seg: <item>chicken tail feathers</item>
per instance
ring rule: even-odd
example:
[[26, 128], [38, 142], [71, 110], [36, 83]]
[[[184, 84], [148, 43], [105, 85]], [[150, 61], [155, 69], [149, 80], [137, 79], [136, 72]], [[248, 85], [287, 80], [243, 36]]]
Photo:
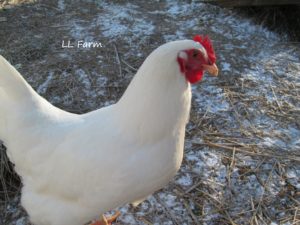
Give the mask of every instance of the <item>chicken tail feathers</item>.
[[14, 67], [4, 58], [0, 54], [0, 138], [3, 142], [7, 134], [8, 121], [14, 121], [9, 123], [16, 123], [15, 119], [14, 115], [15, 115], [20, 111], [26, 107], [32, 108], [32, 103], [38, 99], [37, 94], [31, 87]]

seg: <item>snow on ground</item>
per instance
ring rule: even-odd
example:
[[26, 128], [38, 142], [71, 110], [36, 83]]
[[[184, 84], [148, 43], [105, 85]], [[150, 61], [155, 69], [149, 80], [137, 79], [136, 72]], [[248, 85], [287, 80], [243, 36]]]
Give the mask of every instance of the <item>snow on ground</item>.
[[[296, 213], [295, 206], [299, 203], [300, 179], [299, 152], [300, 148], [299, 110], [300, 52], [298, 46], [258, 25], [253, 24], [249, 19], [242, 18], [233, 11], [198, 2], [169, 1], [159, 1], [152, 3], [133, 1], [126, 3], [106, 1], [99, 2], [89, 1], [83, 4], [76, 1], [70, 2], [59, 0], [56, 6], [62, 13], [55, 25], [63, 34], [63, 38], [75, 40], [100, 41], [104, 43], [104, 49], [59, 50], [44, 57], [57, 57], [63, 66], [57, 63], [47, 64], [47, 60], [38, 61], [37, 66], [50, 69], [42, 79], [32, 76], [28, 78], [41, 94], [45, 95], [51, 102], [67, 109], [87, 111], [116, 102], [134, 73], [133, 67], [137, 68], [151, 51], [164, 42], [191, 37], [196, 34], [208, 34], [213, 41], [217, 55], [217, 63], [220, 68], [220, 77], [216, 78], [205, 76], [202, 83], [193, 86], [193, 105], [191, 115], [191, 121], [188, 125], [184, 160], [180, 171], [169, 186], [151, 196], [136, 209], [128, 205], [119, 209], [122, 213], [118, 224], [142, 225], [147, 224], [224, 224], [229, 223], [248, 224], [250, 220], [258, 220], [258, 224], [293, 224]], [[19, 217], [14, 217], [15, 221], [10, 223], [20, 225], [27, 224], [19, 211]], [[13, 202], [11, 207], [19, 207], [17, 202]], [[118, 54], [123, 62], [118, 65]], [[58, 88], [64, 86], [63, 91]], [[113, 46], [118, 47], [118, 52]], [[52, 65], [58, 65], [58, 69]]]
[[65, 4], [64, 0], [58, 0], [57, 7], [60, 9], [58, 10], [64, 11], [65, 9]]
[[49, 84], [53, 78], [53, 72], [49, 72], [49, 74], [46, 80], [38, 87], [37, 91], [39, 94], [43, 94], [45, 93], [47, 88], [49, 85]]
[[119, 6], [115, 4], [107, 3], [101, 3], [101, 7], [103, 7], [104, 13], [99, 15], [96, 21], [100, 28], [102, 33], [105, 37], [110, 38], [122, 37], [132, 45], [136, 44], [135, 42], [144, 38], [142, 37], [148, 36], [152, 34], [155, 28], [151, 21], [145, 20], [143, 13], [139, 11], [137, 6], [129, 3], [124, 4], [126, 5]]

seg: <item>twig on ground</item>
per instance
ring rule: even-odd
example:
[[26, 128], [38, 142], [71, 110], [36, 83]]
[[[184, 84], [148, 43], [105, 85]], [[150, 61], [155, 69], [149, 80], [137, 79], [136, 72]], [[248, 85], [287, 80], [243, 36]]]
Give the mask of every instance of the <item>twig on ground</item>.
[[115, 44], [113, 45], [114, 49], [117, 63], [119, 67], [119, 76], [122, 77], [123, 77], [122, 70], [121, 60], [120, 59], [118, 50], [116, 45]]
[[141, 216], [138, 218], [141, 220], [146, 224], [149, 225], [153, 225], [153, 223], [152, 223], [143, 217]]
[[154, 195], [154, 197], [159, 203], [160, 204], [162, 205], [163, 209], [170, 219], [172, 220], [173, 224], [178, 225], [180, 225], [180, 223], [176, 218], [174, 214], [173, 216], [173, 213], [169, 210], [167, 205], [162, 201], [161, 201], [159, 196], [158, 195]]
[[[253, 214], [252, 218], [250, 222], [251, 224], [255, 223], [253, 224], [258, 225], [260, 224], [258, 223], [256, 215]], [[252, 196], [250, 197], [251, 203], [251, 207], [254, 212], [256, 211], [253, 200]]]
[[263, 153], [251, 152], [240, 148], [234, 148], [222, 145], [218, 143], [204, 142], [206, 143], [196, 143], [199, 145], [206, 145], [212, 147], [221, 148], [227, 150], [233, 151], [235, 149], [235, 151], [242, 152], [242, 153], [254, 156], [261, 156], [271, 158], [275, 158], [288, 160], [298, 162], [300, 162], [300, 159], [298, 157], [282, 156], [274, 155]]
[[183, 202], [185, 207], [188, 211], [190, 215], [195, 223], [195, 224], [200, 225], [200, 224], [197, 218], [186, 201], [186, 200], [183, 199]]
[[131, 69], [135, 71], [135, 73], [138, 69], [132, 66], [126, 61], [123, 59], [121, 59], [121, 63], [122, 62]]
[[267, 189], [269, 188], [267, 186], [271, 178], [276, 165], [276, 163], [274, 163], [270, 172], [269, 173], [268, 177], [263, 187], [264, 187], [263, 192], [260, 198], [260, 200], [256, 209], [254, 213], [253, 212], [253, 217], [257, 217], [255, 216], [258, 215], [258, 210], [262, 209], [261, 208], [261, 205]]

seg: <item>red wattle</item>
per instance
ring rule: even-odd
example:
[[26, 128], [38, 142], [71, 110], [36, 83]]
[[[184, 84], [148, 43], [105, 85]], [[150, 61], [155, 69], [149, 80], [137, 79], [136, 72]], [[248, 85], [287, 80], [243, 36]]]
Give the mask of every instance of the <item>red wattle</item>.
[[201, 80], [204, 72], [200, 70], [201, 71], [192, 70], [188, 70], [186, 69], [186, 65], [187, 63], [185, 59], [178, 57], [177, 56], [177, 61], [179, 65], [180, 69], [180, 72], [185, 76], [186, 80], [192, 84], [193, 84]]
[[185, 73], [186, 79], [192, 84], [196, 83], [202, 79], [203, 75], [203, 71], [189, 71]]

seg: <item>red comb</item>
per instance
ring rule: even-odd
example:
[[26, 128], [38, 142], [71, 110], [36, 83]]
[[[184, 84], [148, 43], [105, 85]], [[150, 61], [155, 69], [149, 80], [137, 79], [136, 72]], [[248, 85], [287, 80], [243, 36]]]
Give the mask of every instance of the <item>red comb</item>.
[[207, 51], [208, 57], [211, 63], [214, 64], [216, 61], [216, 57], [211, 41], [209, 37], [207, 36], [202, 37], [201, 35], [198, 35], [194, 36], [193, 40], [200, 43], [206, 50]]

